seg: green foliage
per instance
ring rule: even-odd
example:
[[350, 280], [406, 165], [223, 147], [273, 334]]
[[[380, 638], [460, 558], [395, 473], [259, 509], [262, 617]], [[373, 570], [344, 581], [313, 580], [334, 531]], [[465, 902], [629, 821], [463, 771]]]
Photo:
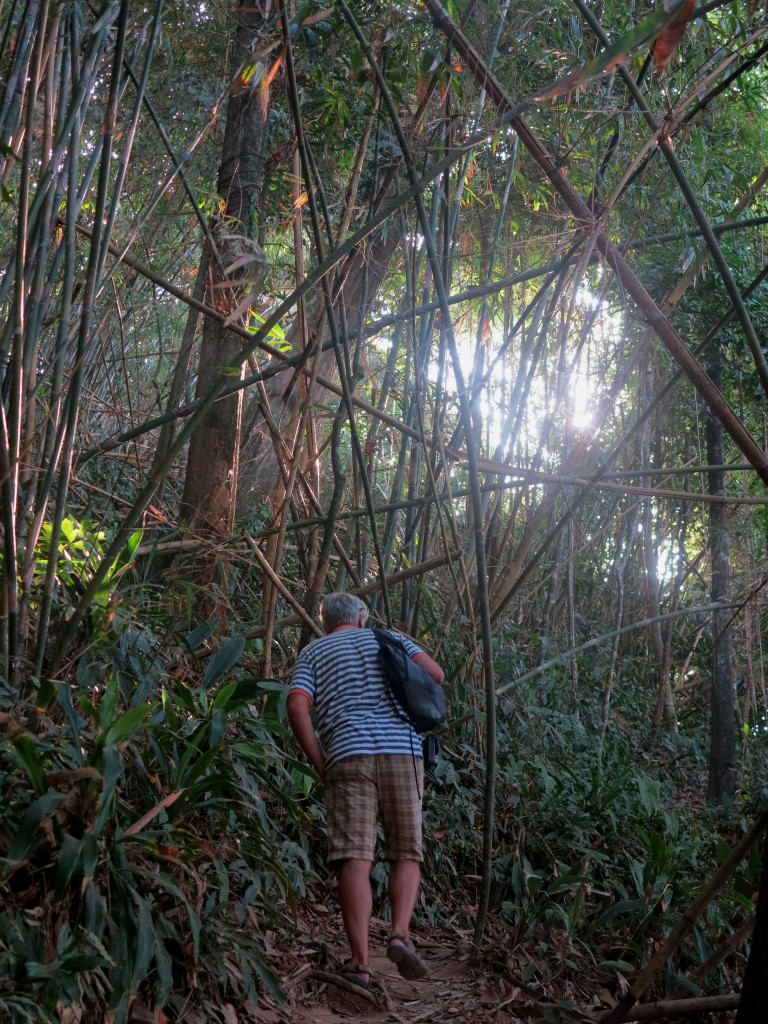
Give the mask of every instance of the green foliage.
[[[253, 1006], [262, 987], [279, 999], [279, 985], [258, 940], [263, 920], [274, 915], [277, 898], [291, 905], [292, 889], [279, 854], [273, 809], [277, 804], [288, 817], [298, 814], [295, 762], [279, 751], [286, 729], [279, 716], [266, 710], [270, 684], [246, 677], [226, 681], [244, 644], [235, 637], [224, 649], [226, 656], [210, 660], [198, 686], [186, 682], [164, 669], [148, 631], [117, 618], [81, 665], [76, 684], [56, 683], [56, 697], [43, 717], [3, 689], [1, 713], [12, 723], [12, 743], [0, 747], [0, 1017], [23, 1022], [29, 1004], [39, 1006], [39, 1021], [53, 1019], [57, 1003], [85, 1008], [111, 1005], [116, 1022], [126, 1021], [135, 998], [158, 1009], [192, 999], [202, 1014], [218, 1000]], [[235, 962], [242, 979], [236, 983], [228, 963]], [[192, 971], [199, 977], [197, 989], [188, 988]]]
[[[265, 153], [252, 182], [260, 240], [228, 261], [229, 272], [259, 270], [245, 297], [235, 277], [203, 295], [223, 313], [248, 306], [253, 331], [297, 285], [299, 246], [307, 276], [320, 258], [304, 199], [315, 193], [326, 251], [403, 191], [403, 147], [376, 84], [371, 59], [383, 73], [424, 189], [450, 295], [457, 342], [478, 371], [466, 380], [476, 422], [460, 424], [445, 331], [412, 202], [366, 238], [360, 264], [341, 260], [330, 277], [341, 332], [374, 331], [373, 318], [401, 316], [402, 335], [360, 336], [346, 347], [359, 395], [391, 417], [368, 437], [360, 467], [345, 422], [338, 454], [351, 482], [343, 498], [349, 529], [325, 518], [332, 482], [327, 429], [338, 400], [306, 396], [292, 375], [278, 375], [247, 391], [246, 430], [267, 421], [294, 488], [285, 510], [293, 519], [277, 572], [299, 602], [308, 591], [322, 531], [338, 539], [330, 571], [365, 582], [462, 548], [467, 561], [450, 577], [443, 567], [390, 593], [409, 627], [434, 643], [448, 672], [455, 715], [425, 800], [427, 921], [471, 927], [479, 875], [487, 739], [477, 661], [474, 589], [467, 464], [454, 456], [474, 443], [480, 456], [509, 459], [510, 491], [488, 493], [486, 537], [493, 602], [511, 600], [494, 626], [500, 685], [493, 877], [494, 925], [509, 939], [545, 950], [551, 963], [526, 963], [522, 980], [537, 984], [581, 953], [609, 977], [640, 964], [722, 857], [727, 842], [765, 798], [766, 735], [757, 664], [767, 619], [756, 606], [749, 651], [741, 611], [734, 621], [743, 723], [741, 800], [718, 818], [699, 806], [707, 743], [705, 711], [713, 635], [707, 617], [692, 615], [671, 637], [680, 736], [660, 738], [648, 725], [655, 681], [645, 629], [624, 637], [610, 672], [605, 648], [578, 656], [579, 686], [558, 670], [515, 692], [513, 682], [545, 659], [614, 628], [616, 569], [626, 553], [625, 623], [647, 615], [641, 533], [627, 530], [638, 495], [567, 483], [593, 474], [612, 452], [623, 471], [705, 462], [703, 405], [684, 381], [664, 406], [648, 406], [677, 369], [665, 349], [640, 347], [650, 318], [637, 316], [595, 248], [593, 231], [568, 213], [551, 179], [496, 118], [491, 83], [465, 65], [421, 5], [364, 5], [373, 58], [367, 57], [336, 6], [301, 0], [288, 16], [302, 124], [288, 110], [284, 40], [274, 4], [247, 57], [246, 97], [265, 105]], [[222, 593], [232, 613], [226, 638], [208, 621], [181, 639], [173, 631], [177, 613], [194, 622], [207, 588], [166, 563], [185, 526], [178, 518], [182, 463], [173, 466], [144, 521], [159, 549], [135, 566], [138, 531], [112, 564], [53, 680], [44, 677], [33, 706], [27, 693], [80, 602], [126, 513], [155, 473], [156, 415], [192, 401], [194, 369], [184, 381], [187, 303], [199, 267], [203, 218], [216, 217], [230, 165], [217, 177], [236, 49], [230, 8], [168, 2], [140, 113], [133, 87], [120, 91], [110, 179], [96, 171], [109, 83], [124, 75], [108, 24], [116, 6], [53, 5], [43, 33], [23, 4], [0, 5], [0, 80], [18, 84], [4, 97], [0, 220], [3, 412], [9, 448], [2, 502], [3, 645], [9, 679], [0, 701], [7, 738], [0, 750], [0, 1019], [55, 1020], [57, 1003], [112, 1007], [119, 1022], [138, 999], [156, 1011], [188, 997], [204, 1020], [226, 999], [247, 1017], [259, 990], [276, 984], [260, 935], [274, 914], [309, 892], [324, 854], [316, 775], [296, 757], [284, 724], [284, 685], [259, 678], [261, 657], [291, 661], [290, 638], [249, 639], [252, 623], [265, 620], [262, 576], [247, 559], [222, 552]], [[658, 303], [705, 249], [656, 142], [668, 138], [707, 218], [720, 224], [754, 185], [764, 144], [766, 76], [757, 60], [765, 19], [760, 5], [730, 2], [691, 24], [661, 80], [643, 72], [647, 39], [670, 13], [647, 1], [599, 8], [606, 45], [572, 4], [446, 5], [510, 97], [543, 96], [525, 115], [544, 152], [594, 211]], [[708, 583], [706, 505], [679, 496], [654, 497], [651, 536], [662, 571], [660, 609], [705, 603]], [[724, 395], [755, 437], [764, 437], [764, 395], [736, 320], [720, 333]], [[750, 859], [709, 909], [669, 974], [701, 959], [749, 910], [757, 870]], [[670, 316], [693, 351], [730, 304], [720, 278], [706, 262]], [[326, 374], [318, 347], [329, 335], [323, 293], [312, 289], [268, 336], [282, 352], [304, 350], [310, 371]], [[768, 514], [744, 505], [732, 519], [734, 595], [757, 586], [768, 551]], [[758, 222], [717, 236], [740, 289], [762, 270], [764, 241]], [[374, 565], [360, 474], [393, 512], [376, 517], [388, 550]], [[138, 73], [148, 53], [147, 11], [130, 8], [126, 52]], [[626, 64], [662, 131], [655, 137], [610, 61], [632, 45]], [[100, 234], [66, 237], [69, 216], [87, 229], [98, 213], [98, 188], [121, 203]], [[249, 533], [275, 523], [274, 488], [247, 495]], [[31, 561], [24, 544], [54, 506], [55, 492], [67, 508], [60, 535], [45, 521]], [[765, 496], [755, 473], [731, 474], [728, 495]], [[764, 288], [747, 299], [758, 337], [768, 332]], [[465, 142], [478, 130], [488, 138], [467, 155], [461, 203], [455, 201]], [[307, 155], [297, 204], [294, 156], [299, 126]], [[651, 485], [706, 490], [704, 473]], [[309, 448], [288, 451], [299, 409]], [[457, 160], [438, 180], [424, 170], [449, 151]], [[580, 432], [570, 407], [581, 390], [589, 424]], [[766, 201], [759, 191], [739, 217], [761, 217]], [[606, 736], [597, 723], [604, 693], [612, 699]], [[647, 446], [635, 430], [641, 409], [650, 411]], [[243, 471], [266, 454], [270, 441], [242, 457]], [[90, 256], [101, 268], [94, 289], [84, 279]], [[572, 252], [554, 278], [539, 272]], [[377, 898], [384, 899], [385, 869], [376, 867]], [[50, 598], [46, 636], [35, 633]], [[317, 532], [292, 528], [309, 515]]]
[[[698, 789], [701, 763], [700, 736], [663, 736], [650, 728], [647, 709], [634, 691], [625, 688], [614, 696], [617, 724], [601, 745], [588, 701], [575, 702], [557, 687], [547, 689], [547, 706], [540, 706], [541, 690], [529, 690], [500, 718], [492, 908], [506, 929], [505, 949], [535, 941], [544, 960], [558, 959], [561, 970], [576, 971], [584, 956], [605, 976], [633, 971], [677, 921], [730, 848], [732, 830], [739, 831], [738, 821], [719, 818], [690, 795]], [[432, 925], [441, 917], [457, 916], [466, 928], [471, 902], [459, 908], [450, 894], [462, 889], [462, 879], [480, 874], [476, 836], [481, 819], [483, 759], [470, 743], [443, 741], [443, 759], [425, 796], [426, 874], [431, 891], [424, 912]], [[693, 970], [751, 909], [760, 873], [756, 850], [712, 904], [678, 955], [665, 983], [670, 991], [680, 976]], [[528, 982], [536, 984], [537, 965], [531, 961]]]
[[[58, 594], [64, 617], [77, 604], [103, 558], [109, 539], [107, 533], [90, 521], [65, 517], [62, 521], [56, 552], [52, 550], [53, 528], [52, 523], [43, 523], [35, 550], [33, 585], [38, 600], [46, 585], [46, 575], [52, 559], [57, 567]], [[100, 629], [106, 622], [112, 597], [119, 580], [131, 563], [143, 532], [139, 530], [132, 534], [121, 552], [112, 564], [94, 596], [90, 606], [89, 620], [93, 629]]]

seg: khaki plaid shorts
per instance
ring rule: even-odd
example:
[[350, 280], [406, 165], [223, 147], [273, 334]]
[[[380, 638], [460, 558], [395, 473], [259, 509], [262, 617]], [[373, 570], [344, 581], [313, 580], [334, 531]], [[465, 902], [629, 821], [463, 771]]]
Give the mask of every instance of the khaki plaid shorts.
[[336, 862], [347, 859], [375, 860], [377, 816], [381, 822], [386, 847], [385, 856], [388, 861], [403, 860], [422, 861], [421, 795], [423, 791], [423, 761], [408, 755], [375, 755], [348, 758], [332, 766], [325, 778], [327, 815], [328, 863], [332, 868], [337, 866]]

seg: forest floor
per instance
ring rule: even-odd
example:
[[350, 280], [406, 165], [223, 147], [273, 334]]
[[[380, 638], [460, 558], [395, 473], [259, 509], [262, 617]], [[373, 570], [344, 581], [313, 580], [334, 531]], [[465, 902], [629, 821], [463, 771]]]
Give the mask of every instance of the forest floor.
[[[429, 977], [412, 983], [403, 979], [385, 955], [389, 929], [386, 921], [374, 917], [371, 927], [371, 988], [365, 993], [337, 973], [348, 954], [339, 912], [331, 906], [306, 900], [301, 906], [292, 939], [282, 930], [264, 935], [271, 965], [277, 972], [287, 1000], [281, 1004], [264, 995], [258, 1013], [259, 1024], [453, 1024], [531, 1024], [575, 1021], [594, 1014], [597, 1021], [616, 1001], [628, 985], [624, 977], [610, 981], [585, 963], [574, 971], [573, 950], [564, 936], [549, 935], [546, 942], [535, 940], [511, 950], [499, 934], [485, 963], [474, 961], [471, 956], [471, 932], [458, 929], [429, 932], [423, 929], [413, 937], [416, 948], [429, 967]], [[734, 1011], [694, 1014], [697, 1024], [733, 1024]], [[546, 984], [524, 984], [519, 975], [533, 964], [537, 978], [548, 978]], [[657, 1019], [669, 1019], [661, 1011]]]
[[[484, 966], [471, 960], [471, 932], [422, 932], [413, 936], [415, 946], [430, 968], [428, 978], [413, 982], [405, 981], [385, 955], [389, 928], [388, 923], [375, 917], [372, 922], [370, 963], [373, 973], [369, 992], [362, 992], [352, 983], [339, 977], [337, 971], [348, 955], [339, 913], [324, 906], [304, 904], [300, 914], [300, 926], [292, 945], [286, 945], [286, 935], [272, 932], [268, 938], [272, 945], [270, 961], [278, 972], [287, 1001], [281, 1005], [265, 997], [259, 1009], [259, 1024], [408, 1024], [441, 1024], [453, 1021], [469, 1024], [529, 1024], [532, 1018], [558, 1020], [557, 1001], [514, 980], [514, 962], [500, 948], [497, 960], [513, 970], [500, 970], [499, 964]], [[563, 985], [559, 998], [567, 998], [571, 1008], [585, 1009], [592, 1001], [592, 1009], [607, 1008], [612, 1002], [599, 1002], [587, 991], [576, 992], [572, 985]]]
[[[417, 940], [418, 952], [430, 967], [429, 977], [412, 983], [400, 977], [394, 965], [386, 957], [386, 923], [374, 921], [374, 929], [380, 923], [383, 941], [373, 943], [370, 959], [373, 975], [368, 993], [360, 993], [353, 984], [335, 976], [336, 967], [324, 970], [314, 963], [317, 947], [297, 951], [297, 964], [281, 981], [288, 998], [286, 1006], [261, 1007], [260, 1020], [265, 1024], [328, 1024], [364, 1022], [368, 1024], [439, 1024], [452, 1020], [477, 1024], [515, 1024], [523, 1019], [514, 1014], [512, 1007], [520, 993], [510, 992], [506, 1000], [501, 994], [497, 982], [470, 964], [469, 941]], [[340, 965], [345, 957], [341, 942], [334, 960]]]

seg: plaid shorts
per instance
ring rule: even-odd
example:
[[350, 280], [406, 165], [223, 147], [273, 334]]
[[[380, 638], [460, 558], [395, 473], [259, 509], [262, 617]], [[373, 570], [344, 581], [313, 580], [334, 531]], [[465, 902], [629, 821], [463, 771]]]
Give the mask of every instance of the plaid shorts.
[[408, 755], [375, 755], [348, 758], [333, 765], [327, 773], [325, 782], [327, 811], [328, 863], [334, 869], [336, 862], [346, 859], [374, 860], [375, 854], [377, 815], [381, 822], [386, 846], [385, 856], [388, 861], [403, 860], [422, 862], [421, 795], [423, 791], [423, 761]]

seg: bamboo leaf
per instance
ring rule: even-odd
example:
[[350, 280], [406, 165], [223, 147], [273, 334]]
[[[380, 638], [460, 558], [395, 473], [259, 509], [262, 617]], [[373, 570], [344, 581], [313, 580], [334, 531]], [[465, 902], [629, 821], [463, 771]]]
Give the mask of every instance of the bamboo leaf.
[[602, 52], [581, 67], [560, 78], [533, 97], [535, 101], [556, 97], [587, 83], [593, 79], [611, 72], [628, 57], [630, 52], [656, 39], [663, 29], [678, 17], [681, 7], [688, 0], [679, 0], [668, 10], [662, 9], [656, 12], [616, 40]]
[[143, 530], [136, 530], [131, 535], [115, 561], [114, 567], [113, 571], [124, 568], [132, 561], [137, 550], [143, 535]]
[[106, 909], [103, 897], [99, 887], [91, 881], [86, 885], [84, 902], [85, 906], [85, 928], [92, 935], [100, 939], [103, 934], [106, 918]]
[[201, 644], [211, 636], [214, 630], [214, 626], [209, 622], [203, 622], [194, 628], [191, 632], [187, 634], [184, 640], [189, 649], [193, 651], [198, 648]]
[[90, 879], [94, 877], [99, 855], [98, 845], [92, 832], [88, 831], [83, 835], [83, 871], [86, 879]]
[[176, 687], [175, 694], [179, 704], [190, 714], [194, 714], [197, 709], [193, 693], [189, 686], [183, 683], [179, 683]]
[[[230, 710], [249, 704], [254, 703], [262, 697], [266, 688], [263, 680], [251, 679], [246, 679], [233, 682], [220, 690], [213, 702], [213, 706], [220, 706]], [[278, 684], [280, 693], [287, 688], [283, 684]]]
[[184, 775], [187, 767], [190, 762], [209, 735], [210, 729], [210, 723], [206, 721], [197, 728], [192, 738], [187, 740], [187, 745], [178, 763], [177, 777], [180, 781], [184, 781], [184, 786], [188, 785]]
[[73, 747], [77, 759], [82, 763], [84, 759], [81, 749], [80, 736], [81, 721], [74, 707], [72, 700], [72, 691], [71, 684], [67, 682], [60, 682], [55, 684], [55, 691], [58, 697], [58, 702], [65, 713], [72, 733]]
[[653, 56], [654, 70], [657, 77], [661, 74], [682, 39], [695, 6], [695, 0], [683, 0], [679, 10], [675, 16], [662, 31], [656, 40], [653, 49]]
[[165, 721], [172, 730], [177, 730], [179, 726], [178, 719], [172, 698], [167, 688], [163, 685], [161, 693], [161, 701], [163, 709]]
[[238, 685], [237, 681], [233, 681], [220, 688], [211, 704], [212, 709], [225, 709], [229, 706], [230, 698]]
[[216, 756], [216, 748], [212, 747], [207, 750], [197, 759], [183, 776], [184, 788], [183, 792], [187, 790], [196, 783], [200, 777], [207, 769]]

